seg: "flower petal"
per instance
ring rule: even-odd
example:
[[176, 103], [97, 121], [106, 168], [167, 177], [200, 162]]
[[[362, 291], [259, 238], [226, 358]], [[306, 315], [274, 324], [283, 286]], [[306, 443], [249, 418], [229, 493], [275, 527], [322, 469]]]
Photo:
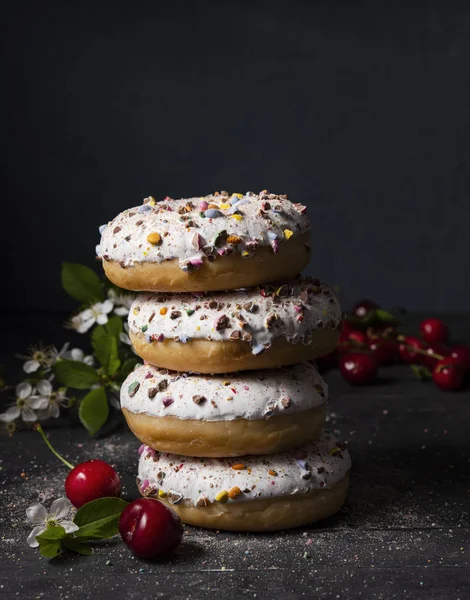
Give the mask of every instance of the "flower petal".
[[52, 403], [49, 407], [49, 412], [50, 416], [54, 418], [58, 418], [60, 415], [60, 409], [58, 404], [56, 403]]
[[46, 530], [46, 526], [44, 525], [45, 524], [34, 527], [27, 539], [27, 542], [29, 546], [33, 548], [37, 548], [39, 546], [39, 542], [37, 542], [36, 537], [42, 533]]
[[61, 497], [53, 501], [50, 508], [50, 514], [55, 516], [58, 519], [64, 519], [68, 516], [72, 506], [71, 502], [65, 497]]
[[100, 312], [108, 313], [112, 311], [114, 307], [114, 305], [112, 301], [108, 299], [101, 304], [100, 308]]
[[64, 528], [66, 533], [71, 533], [76, 531], [80, 528], [73, 521], [65, 520], [61, 521], [60, 520], [60, 525]]
[[93, 316], [81, 321], [81, 322], [76, 329], [78, 333], [82, 333], [82, 334], [86, 332], [93, 326], [95, 322], [95, 318]]
[[129, 312], [129, 309], [123, 306], [121, 306], [114, 309], [114, 313], [119, 316], [124, 317], [122, 316], [127, 316]]
[[40, 368], [40, 364], [39, 361], [35, 360], [30, 360], [23, 364], [23, 369], [27, 374], [32, 373], [36, 371]]
[[70, 352], [70, 353], [72, 360], [79, 361], [83, 361], [84, 353], [82, 349], [78, 348], [73, 348]]
[[26, 509], [26, 515], [29, 521], [34, 524], [37, 525], [41, 523], [45, 523], [48, 515], [46, 508], [40, 502], [34, 503]]
[[37, 397], [31, 397], [31, 398], [28, 403], [28, 408], [35, 410], [40, 410], [47, 409], [49, 405], [49, 398], [36, 396]]
[[5, 422], [11, 422], [15, 420], [19, 417], [21, 412], [19, 408], [17, 406], [13, 406], [9, 408], [8, 408], [5, 412], [0, 414], [0, 421]]
[[22, 382], [16, 386], [16, 388], [15, 392], [17, 397], [21, 399], [25, 399], [31, 395], [32, 393], [32, 386], [27, 382]]
[[83, 360], [84, 363], [90, 366], [93, 366], [94, 362], [94, 359], [92, 355], [87, 355], [89, 356], [85, 356]]
[[131, 345], [131, 341], [129, 336], [126, 333], [122, 332], [119, 335], [120, 341], [125, 344], [130, 345]]
[[82, 320], [80, 321], [85, 321], [93, 317], [93, 312], [91, 308], [89, 308], [85, 310], [77, 315], [76, 316], [77, 320], [79, 318]]
[[21, 417], [24, 422], [33, 422], [37, 420], [36, 414], [35, 413], [32, 409], [28, 407], [24, 407], [21, 411]]
[[40, 395], [44, 397], [49, 397], [51, 394], [53, 390], [52, 384], [48, 380], [42, 379], [44, 380], [40, 380], [36, 385], [36, 388]]
[[108, 322], [108, 318], [107, 314], [100, 313], [97, 317], [96, 322], [101, 325], [103, 325]]

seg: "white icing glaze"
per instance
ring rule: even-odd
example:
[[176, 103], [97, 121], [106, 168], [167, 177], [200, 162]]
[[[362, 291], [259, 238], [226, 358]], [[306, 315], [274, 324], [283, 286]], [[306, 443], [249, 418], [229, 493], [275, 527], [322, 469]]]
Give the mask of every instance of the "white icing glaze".
[[245, 372], [213, 376], [195, 375], [168, 371], [148, 365], [140, 366], [129, 375], [121, 387], [121, 406], [133, 413], [142, 413], [157, 417], [171, 416], [180, 419], [214, 421], [242, 419], [265, 419], [275, 415], [289, 414], [320, 406], [326, 402], [328, 387], [311, 363], [305, 363], [288, 367], [270, 370]]
[[[126, 210], [100, 229], [101, 241], [96, 251], [100, 258], [119, 262], [122, 267], [130, 267], [136, 263], [149, 262], [156, 263], [177, 258], [182, 270], [192, 270], [199, 267], [207, 256], [210, 260], [234, 252], [240, 252], [244, 258], [252, 255], [259, 246], [271, 246], [276, 253], [279, 243], [310, 230], [310, 224], [305, 212], [306, 206], [291, 203], [286, 196], [279, 196], [265, 192], [256, 195], [248, 192], [247, 194], [211, 195], [200, 198], [181, 199], [177, 200], [169, 199], [157, 202], [151, 197], [145, 199], [143, 205]], [[157, 233], [160, 239], [154, 245], [147, 240], [150, 233]]]
[[[271, 455], [216, 459], [178, 456], [155, 451], [146, 446], [139, 448], [141, 453], [138, 470], [138, 476], [142, 493], [156, 495], [166, 493], [169, 499], [175, 503], [182, 501], [200, 505], [204, 498], [209, 502], [220, 501], [220, 493], [238, 487], [242, 493], [233, 499], [229, 498], [227, 502], [238, 501], [247, 501], [258, 498], [273, 498], [306, 493], [315, 490], [331, 487], [345, 476], [351, 466], [351, 460], [348, 451], [331, 434], [324, 432], [316, 443], [308, 444], [294, 451], [280, 453]], [[243, 469], [233, 469], [237, 465], [247, 467]]]
[[320, 328], [337, 328], [341, 318], [339, 303], [331, 290], [316, 279], [305, 277], [288, 283], [233, 291], [204, 294], [152, 294], [146, 293], [138, 295], [131, 308], [128, 319], [130, 330], [135, 333], [143, 333], [147, 342], [158, 342], [169, 339], [185, 343], [193, 339], [205, 339], [214, 341], [245, 340], [252, 344], [254, 354], [258, 354], [268, 348], [274, 338], [283, 337], [292, 343], [310, 344], [313, 331]]

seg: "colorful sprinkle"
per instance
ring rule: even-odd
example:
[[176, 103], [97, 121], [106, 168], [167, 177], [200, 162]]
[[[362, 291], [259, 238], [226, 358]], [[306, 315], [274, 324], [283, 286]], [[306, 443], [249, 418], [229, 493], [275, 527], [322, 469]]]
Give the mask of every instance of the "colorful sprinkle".
[[208, 208], [210, 209], [205, 210], [204, 214], [206, 218], [217, 218], [223, 216], [223, 213], [220, 211], [216, 209], [212, 209]]
[[159, 245], [161, 242], [161, 238], [160, 234], [156, 232], [152, 232], [147, 236], [147, 240], [150, 244], [155, 245]]
[[229, 498], [229, 493], [225, 490], [223, 490], [217, 494], [215, 498], [216, 501], [221, 503], [225, 503], [227, 502]]
[[139, 389], [140, 387], [140, 383], [138, 382], [134, 382], [130, 384], [128, 388], [128, 393], [130, 397], [134, 397]]
[[231, 499], [234, 499], [241, 495], [242, 493], [239, 487], [238, 486], [234, 486], [233, 489], [232, 487], [228, 493], [228, 497]]

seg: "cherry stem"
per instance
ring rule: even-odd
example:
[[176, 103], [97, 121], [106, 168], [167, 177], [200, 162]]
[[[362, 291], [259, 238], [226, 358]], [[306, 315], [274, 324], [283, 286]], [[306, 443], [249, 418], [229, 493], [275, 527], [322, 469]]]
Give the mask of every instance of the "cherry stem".
[[[404, 343], [405, 336], [401, 335], [397, 336], [397, 340], [403, 343], [403, 344], [410, 352], [420, 354], [426, 356], [431, 357], [437, 360], [442, 360], [445, 356], [432, 352], [427, 351], [429, 350], [419, 348], [415, 346]], [[343, 347], [352, 348], [360, 352], [367, 352], [366, 346], [362, 343], [356, 344], [347, 341], [339, 343], [339, 347]]]
[[34, 427], [40, 434], [42, 437], [44, 441], [53, 454], [65, 465], [71, 470], [75, 467], [65, 459], [55, 450], [46, 436], [40, 424], [36, 423]]

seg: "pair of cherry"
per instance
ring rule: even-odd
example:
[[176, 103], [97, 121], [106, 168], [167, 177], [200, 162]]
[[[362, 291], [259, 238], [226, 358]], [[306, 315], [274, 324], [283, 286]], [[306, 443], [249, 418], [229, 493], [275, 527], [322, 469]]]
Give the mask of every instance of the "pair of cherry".
[[[183, 534], [183, 527], [180, 519], [176, 513], [160, 501], [148, 498], [143, 498], [131, 501], [121, 514], [119, 525], [119, 531], [124, 542], [134, 554], [142, 558], [153, 559], [164, 556], [172, 552], [181, 542]], [[36, 428], [54, 454], [71, 470], [65, 481], [65, 492], [67, 497], [74, 506], [78, 508], [94, 500], [105, 497], [119, 497], [121, 493], [121, 484], [119, 476], [113, 467], [104, 461], [95, 459], [84, 462], [74, 467], [59, 454], [55, 450], [47, 439], [41, 427], [37, 424]]]
[[[181, 542], [183, 534], [183, 527], [180, 519], [175, 512], [158, 500], [147, 498], [131, 501], [121, 514], [119, 525], [119, 531], [124, 542], [134, 554], [142, 558], [152, 559], [164, 556], [172, 552]], [[118, 474], [112, 466], [101, 460], [89, 460], [74, 467], [67, 477], [65, 483], [65, 493], [73, 505], [78, 508], [93, 500], [104, 497], [119, 497], [121, 493], [121, 482]]]

